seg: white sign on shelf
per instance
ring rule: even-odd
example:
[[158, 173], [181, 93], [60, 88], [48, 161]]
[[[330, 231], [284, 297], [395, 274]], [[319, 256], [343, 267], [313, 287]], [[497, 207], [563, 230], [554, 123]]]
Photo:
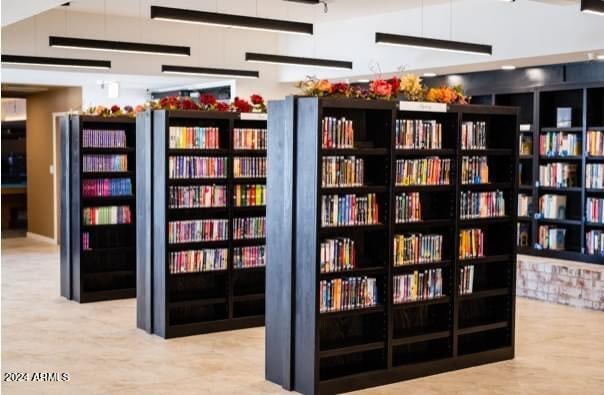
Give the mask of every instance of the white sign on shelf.
[[253, 120], [266, 121], [267, 119], [267, 114], [265, 113], [241, 113], [240, 115], [240, 119], [243, 120]]
[[434, 112], [447, 112], [447, 104], [443, 103], [421, 102], [399, 101], [399, 111], [413, 111]]

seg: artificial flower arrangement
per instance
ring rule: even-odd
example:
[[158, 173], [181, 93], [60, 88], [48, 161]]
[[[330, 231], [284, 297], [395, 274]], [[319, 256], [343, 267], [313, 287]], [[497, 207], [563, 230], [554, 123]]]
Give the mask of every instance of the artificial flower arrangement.
[[250, 97], [250, 101], [236, 97], [231, 104], [222, 101], [218, 101], [215, 96], [208, 94], [202, 94], [197, 101], [189, 97], [184, 97], [170, 96], [148, 102], [142, 105], [137, 105], [136, 107], [128, 106], [121, 107], [115, 104], [109, 108], [101, 105], [89, 107], [84, 114], [107, 117], [116, 116], [130, 116], [134, 117], [138, 113], [150, 109], [179, 110], [214, 111], [223, 112], [250, 112], [265, 113], [267, 109], [265, 102], [262, 96], [254, 94]]
[[451, 104], [455, 103], [468, 105], [470, 98], [464, 95], [463, 90], [461, 86], [451, 87], [444, 86], [439, 88], [428, 88], [423, 85], [420, 77], [413, 74], [406, 74], [401, 77], [393, 77], [387, 80], [379, 78], [369, 82], [369, 88], [365, 89], [342, 82], [332, 83], [327, 80], [322, 80], [312, 77], [308, 77], [304, 80], [297, 83], [296, 86], [302, 90], [306, 96], [331, 97], [340, 97], [364, 99], [395, 100], [400, 96], [405, 100], [410, 101], [425, 101]]

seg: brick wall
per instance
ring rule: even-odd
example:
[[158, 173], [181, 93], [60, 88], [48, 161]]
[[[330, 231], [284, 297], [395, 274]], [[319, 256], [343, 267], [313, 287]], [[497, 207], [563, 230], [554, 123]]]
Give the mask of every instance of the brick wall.
[[604, 311], [604, 265], [585, 264], [576, 262], [529, 256], [519, 255], [517, 269], [517, 296], [519, 296], [561, 304]]

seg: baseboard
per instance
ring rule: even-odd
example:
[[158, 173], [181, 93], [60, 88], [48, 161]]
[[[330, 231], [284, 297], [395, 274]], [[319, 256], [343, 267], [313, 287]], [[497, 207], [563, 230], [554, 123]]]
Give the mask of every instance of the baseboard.
[[50, 244], [57, 245], [57, 241], [52, 238], [34, 233], [30, 232], [27, 232], [26, 237], [34, 240]]

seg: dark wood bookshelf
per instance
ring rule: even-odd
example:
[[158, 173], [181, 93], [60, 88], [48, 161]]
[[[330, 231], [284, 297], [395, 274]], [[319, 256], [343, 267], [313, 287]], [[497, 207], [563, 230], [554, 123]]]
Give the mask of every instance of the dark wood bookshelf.
[[[284, 101], [269, 101], [268, 186], [270, 190], [267, 214], [267, 239], [269, 252], [267, 270], [266, 379], [303, 394], [340, 393], [507, 359], [514, 358], [515, 275], [516, 271], [517, 151], [518, 109], [513, 107], [449, 105], [446, 112], [428, 112], [398, 111], [398, 102], [302, 97], [288, 97]], [[323, 194], [369, 193], [377, 192], [380, 225], [321, 227], [321, 199]], [[375, 277], [378, 291], [377, 306], [348, 310], [321, 312], [319, 300], [320, 281], [345, 277]], [[323, 188], [321, 178], [322, 157], [329, 155], [359, 155], [370, 151], [375, 160], [382, 160], [386, 165], [365, 172], [365, 183], [380, 187]], [[451, 185], [395, 186], [396, 159], [421, 158], [436, 155], [452, 158]], [[443, 124], [443, 148], [436, 150], [395, 150], [395, 119], [435, 119]], [[411, 233], [443, 235], [442, 261], [394, 266], [394, 235]], [[394, 276], [435, 268], [442, 269], [442, 296], [394, 303]], [[358, 268], [346, 271], [323, 273], [320, 267], [320, 243], [326, 237], [351, 237], [365, 259], [357, 259]], [[489, 191], [504, 190], [505, 217], [460, 220], [460, 193], [469, 189]], [[321, 148], [321, 121], [325, 116], [344, 117], [353, 121], [355, 142], [362, 149], [328, 150]], [[462, 185], [460, 180], [462, 156], [489, 155], [490, 185]], [[474, 226], [485, 232], [485, 258], [459, 260], [459, 231]], [[415, 222], [395, 223], [396, 195], [403, 192], [420, 192], [423, 220]], [[462, 150], [460, 146], [461, 124], [466, 121], [485, 121], [487, 125], [487, 150]], [[474, 293], [459, 295], [460, 268], [475, 264]]]
[[[68, 299], [82, 303], [136, 297], [136, 257], [135, 253], [136, 233], [136, 174], [135, 170], [137, 141], [134, 118], [124, 116], [112, 117], [102, 117], [83, 115], [71, 115], [61, 118], [61, 240], [60, 247], [61, 295]], [[104, 206], [126, 206], [130, 207], [132, 223], [126, 224], [84, 225], [83, 208]], [[83, 191], [84, 181], [88, 179], [113, 179], [116, 178], [130, 179], [132, 195], [104, 196], [85, 197]], [[126, 148], [83, 147], [83, 132], [88, 129], [97, 130], [124, 130], [126, 135]], [[127, 171], [117, 172], [84, 172], [83, 162], [86, 155], [112, 155], [127, 155]], [[83, 238], [86, 232], [89, 238], [89, 249], [85, 249]]]
[[[588, 255], [586, 245], [586, 233], [591, 230], [599, 230], [599, 224], [589, 224], [585, 219], [586, 200], [588, 196], [599, 197], [603, 191], [586, 188], [585, 181], [586, 163], [598, 163], [603, 160], [603, 156], [590, 156], [586, 154], [586, 142], [587, 132], [591, 130], [603, 130], [600, 125], [604, 124], [604, 85], [600, 83], [568, 83], [550, 86], [542, 86], [524, 90], [493, 93], [495, 104], [519, 106], [520, 110], [520, 123], [531, 124], [531, 132], [518, 132], [532, 137], [533, 145], [533, 157], [520, 155], [521, 163], [524, 167], [519, 191], [533, 197], [532, 208], [527, 216], [519, 217], [519, 226], [527, 226], [529, 235], [527, 245], [519, 246], [519, 252], [523, 254], [594, 263], [604, 264], [604, 256]], [[546, 132], [561, 132], [576, 134], [581, 140], [581, 156], [563, 155], [558, 156], [541, 155], [539, 149], [539, 137]], [[539, 185], [539, 166], [554, 162], [564, 162], [578, 165], [578, 186], [566, 187], [547, 187]], [[535, 215], [539, 209], [539, 197], [546, 193], [567, 195], [567, 219], [561, 220], [542, 219]], [[556, 225], [566, 230], [566, 250], [544, 250], [539, 243], [538, 237], [540, 224]], [[557, 107], [570, 107], [572, 111], [571, 127], [556, 127], [556, 111]]]
[[[266, 150], [235, 149], [233, 134], [235, 128], [266, 129], [266, 120], [245, 120], [237, 113], [155, 110], [139, 114], [137, 118], [137, 133], [154, 136], [138, 145], [144, 154], [137, 164], [139, 199], [142, 219], [138, 227], [137, 271], [140, 279], [137, 300], [137, 326], [150, 333], [169, 338], [264, 325], [265, 299], [265, 266], [234, 268], [234, 252], [240, 248], [266, 245], [266, 238], [234, 239], [234, 219], [239, 218], [265, 216], [266, 206], [235, 206], [234, 191], [237, 184], [266, 184], [265, 177], [234, 177], [233, 162], [236, 157], [266, 157]], [[228, 239], [180, 243], [170, 243], [168, 239], [168, 226], [170, 221], [219, 219], [228, 221]], [[227, 177], [205, 178], [188, 178], [170, 179], [168, 172], [168, 161], [171, 156], [223, 157], [227, 159]], [[170, 186], [196, 186], [201, 185], [220, 185], [226, 187], [226, 207], [194, 208], [171, 208], [169, 201]], [[227, 264], [225, 269], [174, 273], [170, 273], [170, 253], [178, 251], [189, 251], [218, 248], [227, 250]], [[171, 126], [182, 127], [217, 127], [219, 131], [219, 149], [189, 149], [169, 148], [169, 131]]]

